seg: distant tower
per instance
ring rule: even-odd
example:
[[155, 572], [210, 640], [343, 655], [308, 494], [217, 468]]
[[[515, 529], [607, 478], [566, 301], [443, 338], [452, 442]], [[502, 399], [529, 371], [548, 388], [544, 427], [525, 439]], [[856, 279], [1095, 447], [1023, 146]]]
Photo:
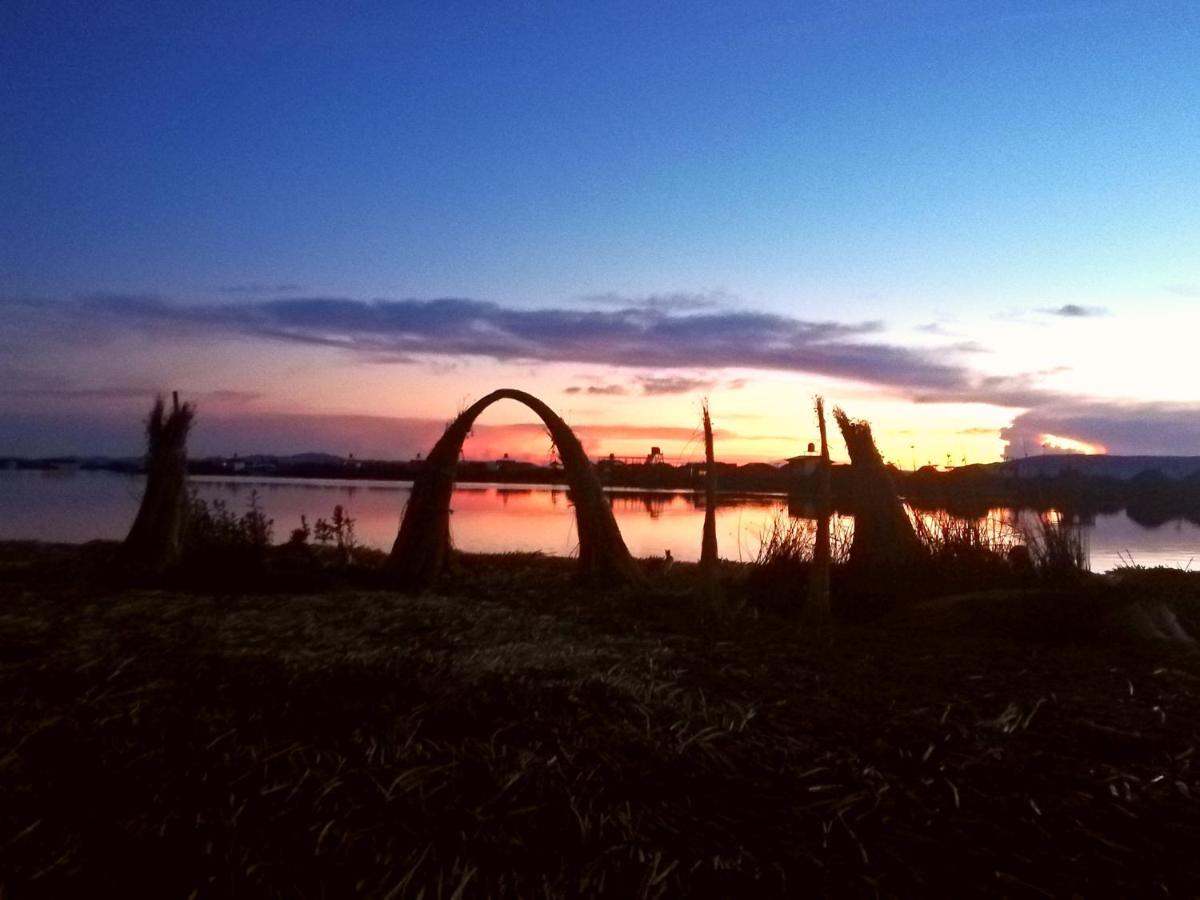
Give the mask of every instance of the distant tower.
[[665, 462], [660, 446], [652, 446], [649, 454], [646, 459], [646, 464], [648, 465], [661, 464]]
[[816, 446], [814, 442], [809, 442], [807, 446], [807, 453], [811, 455], [816, 454]]

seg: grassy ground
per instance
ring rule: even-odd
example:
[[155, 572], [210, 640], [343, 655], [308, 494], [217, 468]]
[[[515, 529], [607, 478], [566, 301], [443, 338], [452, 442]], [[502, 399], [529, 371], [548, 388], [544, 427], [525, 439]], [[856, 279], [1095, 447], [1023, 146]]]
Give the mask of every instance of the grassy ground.
[[[1027, 896], [1195, 896], [1200, 889], [1199, 659], [1188, 646], [1128, 641], [1088, 619], [1116, 601], [1024, 592], [924, 603], [868, 625], [840, 626], [831, 647], [805, 645], [788, 618], [745, 610], [731, 622], [705, 622], [689, 601], [687, 566], [645, 593], [600, 597], [575, 590], [564, 560], [471, 558], [446, 595], [406, 597], [381, 590], [331, 586], [318, 593], [219, 594], [96, 587], [88, 550], [0, 544], [0, 896], [311, 897], [938, 895]], [[1171, 604], [1200, 603], [1196, 578], [1148, 576], [1120, 586], [1121, 598], [1170, 594]]]

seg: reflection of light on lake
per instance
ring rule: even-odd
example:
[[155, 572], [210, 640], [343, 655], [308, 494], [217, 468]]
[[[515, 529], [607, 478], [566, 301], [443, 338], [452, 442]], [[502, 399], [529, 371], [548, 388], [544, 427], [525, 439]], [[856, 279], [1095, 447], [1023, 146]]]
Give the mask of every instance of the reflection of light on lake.
[[[141, 477], [104, 472], [61, 472], [4, 471], [0, 473], [0, 538], [70, 542], [122, 538], [132, 521], [142, 489]], [[365, 481], [197, 478], [192, 483], [204, 500], [223, 499], [234, 513], [244, 511], [252, 491], [257, 491], [260, 506], [274, 522], [275, 540], [284, 541], [304, 514], [310, 523], [330, 516], [335, 505], [341, 504], [356, 521], [356, 533], [361, 543], [386, 550], [392, 545], [409, 488], [405, 483]], [[485, 552], [534, 551], [570, 556], [577, 548], [573, 509], [566, 488], [529, 485], [462, 485], [453, 493], [451, 526], [455, 545], [465, 550]], [[616, 490], [610, 494], [615, 517], [629, 547], [636, 556], [661, 556], [667, 548], [680, 561], [698, 557], [704, 510], [702, 494]], [[1101, 514], [1082, 522], [1094, 571], [1105, 571], [1122, 564], [1121, 555], [1138, 564], [1183, 566], [1200, 557], [1200, 524], [1179, 518], [1157, 527], [1141, 526], [1123, 513]], [[784, 497], [755, 494], [748, 497], [723, 497], [716, 513], [720, 554], [727, 559], [751, 561], [774, 518], [789, 511]], [[1036, 523], [1037, 513], [1024, 511], [1014, 518], [1011, 509], [991, 509], [982, 518], [988, 527], [1003, 528]], [[852, 517], [841, 517], [839, 527], [845, 532], [852, 528]], [[791, 511], [803, 518], [812, 512], [802, 506]], [[1055, 522], [1061, 519], [1061, 511], [1050, 511]]]

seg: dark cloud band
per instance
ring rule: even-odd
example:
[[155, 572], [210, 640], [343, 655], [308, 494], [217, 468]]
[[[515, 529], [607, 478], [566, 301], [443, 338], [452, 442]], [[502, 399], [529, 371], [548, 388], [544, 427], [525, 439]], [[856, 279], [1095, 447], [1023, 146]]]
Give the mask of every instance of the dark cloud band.
[[971, 382], [967, 371], [930, 353], [867, 339], [883, 330], [879, 322], [844, 323], [807, 320], [762, 312], [725, 310], [684, 312], [670, 305], [601, 309], [561, 308], [519, 309], [471, 299], [397, 300], [361, 300], [313, 297], [226, 304], [179, 304], [153, 297], [105, 294], [72, 301], [69, 312], [91, 326], [77, 329], [93, 336], [103, 327], [134, 328], [170, 333], [224, 333], [342, 349], [376, 360], [404, 361], [431, 356], [480, 356], [505, 361], [573, 362], [643, 368], [708, 370], [738, 368], [802, 372], [915, 390], [948, 391], [965, 389]]

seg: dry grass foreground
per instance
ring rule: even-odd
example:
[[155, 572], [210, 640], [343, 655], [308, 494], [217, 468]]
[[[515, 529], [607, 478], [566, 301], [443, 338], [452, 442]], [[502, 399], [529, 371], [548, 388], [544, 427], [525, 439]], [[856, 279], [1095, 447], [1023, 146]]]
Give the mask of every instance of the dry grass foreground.
[[[7, 544], [0, 547], [0, 890], [4, 897], [131, 896], [182, 897], [758, 896], [791, 895], [1178, 896], [1200, 891], [1197, 657], [1184, 646], [1106, 642], [1100, 629], [1085, 639], [1021, 632], [1030, 597], [991, 597], [987, 623], [973, 627], [972, 600], [925, 604], [884, 622], [838, 628], [832, 649], [803, 647], [786, 620], [745, 614], [727, 623], [699, 623], [682, 565], [654, 590], [601, 597], [576, 588], [567, 560], [468, 557], [449, 597], [334, 588], [316, 595], [221, 595], [81, 587], [76, 573], [87, 550]], [[1167, 578], [1171, 589], [1198, 603], [1195, 580]]]

